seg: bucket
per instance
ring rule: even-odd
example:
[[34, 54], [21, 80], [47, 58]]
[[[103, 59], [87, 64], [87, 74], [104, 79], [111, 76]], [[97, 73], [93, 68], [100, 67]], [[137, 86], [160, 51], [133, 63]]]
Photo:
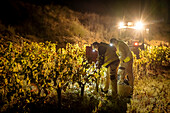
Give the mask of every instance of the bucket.
[[132, 87], [129, 85], [123, 84], [119, 84], [117, 85], [118, 87], [118, 95], [123, 96], [121, 97], [126, 97], [130, 96], [130, 95], [132, 91]]

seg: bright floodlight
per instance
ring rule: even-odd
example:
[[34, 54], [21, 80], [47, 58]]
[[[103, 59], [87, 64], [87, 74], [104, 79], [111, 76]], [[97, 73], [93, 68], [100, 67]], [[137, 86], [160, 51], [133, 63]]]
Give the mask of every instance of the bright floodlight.
[[123, 28], [124, 24], [125, 23], [121, 22], [119, 24], [119, 28]]
[[128, 26], [131, 26], [132, 24], [132, 22], [128, 22]]
[[135, 25], [135, 29], [139, 30], [143, 29], [143, 23], [139, 21], [139, 23], [138, 21]]

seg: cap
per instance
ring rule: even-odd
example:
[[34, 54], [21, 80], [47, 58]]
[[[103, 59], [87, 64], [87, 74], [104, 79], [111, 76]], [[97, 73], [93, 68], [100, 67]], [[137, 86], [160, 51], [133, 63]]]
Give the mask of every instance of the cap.
[[111, 40], [110, 38], [110, 43], [112, 43], [118, 40], [116, 38], [112, 38]]

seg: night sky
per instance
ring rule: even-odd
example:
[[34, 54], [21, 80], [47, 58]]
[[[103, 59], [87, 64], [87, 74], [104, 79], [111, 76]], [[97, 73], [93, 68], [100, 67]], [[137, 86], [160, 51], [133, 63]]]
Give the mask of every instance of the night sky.
[[[113, 16], [118, 17], [125, 17], [130, 19], [133, 18], [139, 18], [152, 19], [159, 20], [164, 19], [169, 22], [170, 22], [170, 4], [169, 6], [170, 0], [22, 0], [20, 1], [28, 2], [33, 3], [37, 5], [44, 5], [54, 3], [52, 4], [57, 4], [66, 6], [72, 9], [72, 10], [79, 11], [85, 13], [85, 12], [90, 13], [97, 13], [97, 14]], [[16, 15], [19, 17], [25, 16], [29, 16], [25, 14], [22, 9], [17, 8], [17, 6], [13, 5], [16, 2], [14, 1], [19, 1], [21, 0], [2, 0], [4, 1], [0, 1], [0, 8], [1, 18], [3, 18], [8, 17], [6, 16], [12, 17]], [[20, 14], [16, 14], [15, 11], [19, 12], [20, 9]]]
[[125, 16], [125, 17], [130, 19], [133, 18], [137, 18], [152, 19], [159, 20], [163, 19], [170, 20], [170, 0], [59, 0], [61, 1], [66, 5], [71, 8], [78, 11], [85, 12], [92, 12], [104, 15], [108, 15], [112, 16], [121, 17]]

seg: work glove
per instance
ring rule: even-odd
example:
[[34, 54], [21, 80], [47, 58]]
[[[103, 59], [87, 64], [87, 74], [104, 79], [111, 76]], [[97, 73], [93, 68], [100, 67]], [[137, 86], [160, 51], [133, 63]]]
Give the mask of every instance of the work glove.
[[100, 69], [101, 67], [101, 66], [97, 60], [96, 65], [97, 69]]

